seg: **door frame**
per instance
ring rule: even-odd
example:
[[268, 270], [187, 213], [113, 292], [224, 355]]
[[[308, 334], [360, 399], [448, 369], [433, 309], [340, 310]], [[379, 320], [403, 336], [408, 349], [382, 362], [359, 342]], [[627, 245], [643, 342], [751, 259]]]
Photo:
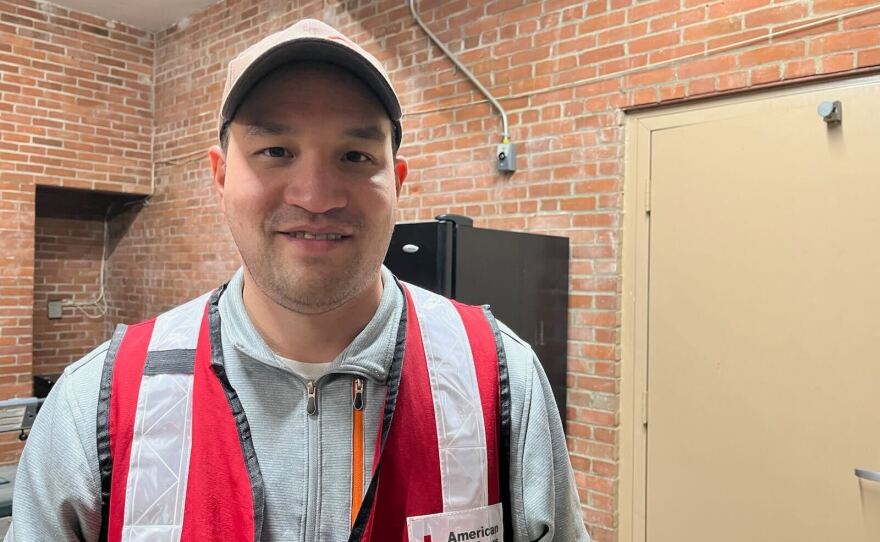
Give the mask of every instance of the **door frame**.
[[647, 458], [647, 429], [643, 422], [647, 414], [648, 303], [650, 240], [650, 193], [651, 141], [653, 132], [685, 125], [714, 121], [739, 114], [743, 106], [760, 110], [762, 102], [799, 94], [869, 85], [880, 86], [880, 75], [862, 75], [821, 82], [813, 81], [770, 90], [744, 92], [740, 94], [654, 108], [627, 113], [625, 121], [625, 137], [622, 251], [620, 406], [619, 427], [618, 539], [622, 542], [646, 542]]

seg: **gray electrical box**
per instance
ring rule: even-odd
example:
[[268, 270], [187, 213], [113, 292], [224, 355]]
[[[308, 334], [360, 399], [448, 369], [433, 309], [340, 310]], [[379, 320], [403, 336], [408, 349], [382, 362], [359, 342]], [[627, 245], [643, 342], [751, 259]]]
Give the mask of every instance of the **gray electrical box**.
[[58, 319], [62, 318], [62, 302], [59, 300], [48, 300], [48, 319]]
[[516, 172], [516, 149], [514, 143], [502, 143], [497, 146], [497, 168], [499, 172]]

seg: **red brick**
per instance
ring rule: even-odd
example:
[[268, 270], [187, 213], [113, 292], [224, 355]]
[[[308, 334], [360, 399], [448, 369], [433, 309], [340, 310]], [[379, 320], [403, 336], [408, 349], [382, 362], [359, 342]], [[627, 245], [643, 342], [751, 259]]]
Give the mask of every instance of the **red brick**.
[[875, 49], [865, 50], [858, 52], [857, 63], [858, 68], [880, 65], [880, 47]]
[[880, 9], [868, 11], [868, 12], [845, 18], [842, 22], [843, 28], [848, 30], [851, 29], [880, 26]]
[[630, 54], [636, 54], [665, 48], [680, 43], [682, 34], [678, 31], [671, 31], [665, 33], [652, 35], [648, 37], [629, 41], [627, 48]]
[[831, 55], [823, 57], [820, 62], [822, 73], [832, 73], [850, 70], [854, 67], [854, 53], [838, 53], [840, 54]]
[[793, 43], [780, 44], [747, 51], [741, 54], [739, 60], [740, 67], [748, 67], [791, 59], [800, 58], [804, 55], [805, 50], [805, 46], [804, 42], [797, 42]]
[[760, 85], [775, 82], [781, 79], [780, 69], [779, 65], [764, 66], [766, 67], [757, 68], [751, 71], [751, 85]]
[[706, 8], [702, 5], [699, 7], [650, 19], [650, 31], [655, 32], [666, 30], [673, 28], [681, 28], [705, 20], [706, 12]]
[[737, 17], [728, 18], [713, 20], [707, 23], [690, 26], [684, 30], [684, 40], [687, 42], [704, 40], [708, 38], [740, 31], [742, 28], [742, 23], [741, 18]]
[[875, 47], [880, 41], [880, 28], [872, 28], [839, 33], [814, 39], [810, 43], [810, 54], [815, 55], [820, 55], [838, 51], [851, 50], [869, 47]]
[[[766, 43], [770, 31], [766, 28], [745, 31], [741, 33], [728, 35], [709, 40], [706, 45], [709, 51], [727, 51]], [[788, 35], [789, 39], [794, 39], [794, 35]]]
[[607, 30], [600, 33], [597, 38], [597, 42], [601, 46], [607, 45], [613, 43], [629, 40], [645, 35], [647, 33], [648, 25], [647, 21], [640, 23], [612, 27]]
[[808, 13], [806, 4], [799, 3], [777, 6], [752, 12], [745, 15], [745, 27], [750, 28], [788, 22], [794, 20], [803, 19]]
[[656, 16], [664, 13], [671, 12], [679, 8], [680, 4], [679, 0], [654, 0], [656, 1], [640, 3], [636, 6], [632, 7], [627, 10], [627, 21], [631, 23], [647, 18]]
[[686, 86], [683, 84], [674, 84], [672, 85], [667, 85], [660, 88], [660, 100], [663, 101], [679, 99], [686, 96]]
[[753, 10], [770, 4], [771, 0], [723, 0], [725, 1], [715, 3], [709, 6], [708, 17], [714, 19], [728, 16], [730, 15]]
[[717, 90], [716, 80], [712, 77], [700, 79], [695, 79], [688, 82], [688, 91], [687, 89], [688, 96], [695, 96], [713, 93]]
[[704, 75], [722, 73], [730, 70], [736, 66], [736, 57], [730, 55], [718, 57], [711, 57], [704, 59], [691, 61], [678, 67], [677, 71], [679, 79], [687, 79]]
[[649, 63], [656, 63], [669, 61], [675, 59], [689, 58], [695, 55], [705, 52], [707, 46], [701, 42], [694, 44], [690, 44], [664, 49], [659, 51], [655, 51], [649, 54]]
[[584, 65], [601, 62], [610, 59], [624, 56], [626, 52], [623, 45], [612, 45], [582, 52], [578, 57], [579, 64]]
[[742, 89], [747, 87], [749, 83], [749, 71], [742, 71], [740, 72], [727, 73], [720, 75], [717, 79], [717, 91], [725, 91], [737, 89]]
[[674, 70], [670, 67], [666, 67], [647, 71], [639, 72], [629, 76], [626, 79], [626, 85], [630, 87], [662, 83], [674, 80]]
[[596, 208], [596, 197], [579, 197], [577, 198], [563, 199], [559, 201], [560, 208], [565, 211], [572, 211], [576, 210], [580, 211], [585, 210], [592, 210]]
[[790, 62], [785, 65], [783, 75], [784, 79], [791, 79], [809, 76], [816, 74], [816, 65], [815, 60], [811, 59], [806, 60], [801, 60]]
[[837, 12], [849, 8], [874, 4], [875, 0], [814, 0], [812, 8], [815, 14], [820, 14], [826, 12]]

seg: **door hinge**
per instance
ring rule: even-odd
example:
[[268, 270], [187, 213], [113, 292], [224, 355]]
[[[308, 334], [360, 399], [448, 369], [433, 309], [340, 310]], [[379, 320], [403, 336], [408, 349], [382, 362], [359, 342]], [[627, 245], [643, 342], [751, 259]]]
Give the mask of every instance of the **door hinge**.
[[648, 392], [643, 390], [641, 398], [641, 421], [644, 427], [648, 425]]
[[652, 180], [650, 175], [647, 180], [646, 187], [646, 194], [645, 213], [649, 215], [651, 214], [652, 188]]

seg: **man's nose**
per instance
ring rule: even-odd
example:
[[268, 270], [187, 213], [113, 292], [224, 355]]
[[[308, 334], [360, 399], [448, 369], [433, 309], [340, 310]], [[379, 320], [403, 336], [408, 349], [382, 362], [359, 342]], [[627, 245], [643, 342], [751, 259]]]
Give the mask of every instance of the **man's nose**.
[[347, 205], [347, 197], [343, 180], [335, 173], [335, 168], [318, 157], [301, 156], [298, 165], [291, 173], [284, 190], [284, 204], [299, 207], [314, 214], [325, 213], [334, 209], [343, 208]]

